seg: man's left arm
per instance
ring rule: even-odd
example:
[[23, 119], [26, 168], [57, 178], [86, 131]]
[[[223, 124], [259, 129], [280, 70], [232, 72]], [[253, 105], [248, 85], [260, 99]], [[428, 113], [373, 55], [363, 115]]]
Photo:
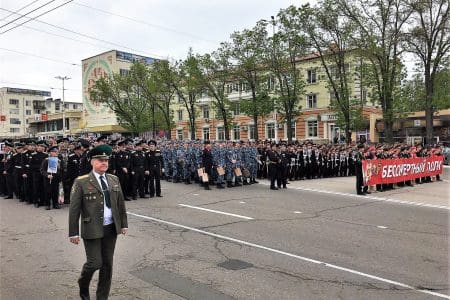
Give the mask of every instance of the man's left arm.
[[120, 216], [121, 228], [122, 234], [126, 234], [126, 233], [128, 229], [127, 216], [124, 198], [122, 188], [119, 181], [118, 182], [118, 178], [116, 176], [115, 180], [120, 189], [119, 191], [117, 200], [118, 210]]

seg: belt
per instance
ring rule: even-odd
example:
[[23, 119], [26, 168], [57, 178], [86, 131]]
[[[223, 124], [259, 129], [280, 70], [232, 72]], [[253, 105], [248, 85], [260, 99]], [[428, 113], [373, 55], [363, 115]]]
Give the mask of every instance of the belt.
[[15, 168], [21, 169], [23, 167], [19, 166], [15, 166]]

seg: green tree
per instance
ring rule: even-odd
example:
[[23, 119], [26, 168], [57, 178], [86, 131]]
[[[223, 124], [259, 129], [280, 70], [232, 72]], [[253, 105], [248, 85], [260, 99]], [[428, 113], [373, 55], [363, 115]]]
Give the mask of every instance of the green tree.
[[[362, 123], [362, 103], [352, 95], [351, 83], [354, 75], [350, 66], [356, 59], [356, 51], [352, 51], [352, 35], [355, 31], [354, 23], [342, 15], [336, 2], [332, 0], [326, 0], [321, 2], [315, 7], [310, 7], [308, 4], [300, 8], [301, 26], [300, 30], [304, 30], [309, 38], [309, 42], [314, 50], [316, 52], [327, 77], [328, 87], [332, 96], [330, 106], [337, 114], [337, 122], [340, 127], [344, 129], [346, 141], [350, 143], [352, 130], [359, 130]], [[360, 81], [361, 89], [363, 80], [361, 70], [357, 73]]]
[[211, 53], [199, 57], [200, 67], [202, 74], [202, 84], [205, 88], [208, 95], [212, 97], [215, 108], [217, 113], [216, 114], [219, 119], [223, 120], [224, 126], [225, 140], [230, 140], [229, 131], [232, 124], [230, 121], [232, 118], [229, 108], [230, 108], [230, 103], [226, 93], [226, 85], [230, 82], [232, 74], [232, 66], [227, 52], [221, 46], [219, 49]]
[[287, 125], [287, 139], [291, 143], [293, 133], [291, 125], [300, 114], [301, 108], [299, 104], [301, 98], [304, 93], [305, 82], [298, 67], [298, 58], [305, 55], [307, 51], [306, 37], [298, 31], [300, 21], [297, 8], [291, 5], [289, 8], [281, 10], [273, 21], [273, 26], [277, 28], [266, 47], [266, 64], [277, 81], [274, 92], [275, 106], [276, 110], [281, 114]]
[[353, 40], [352, 42], [360, 51], [362, 56], [370, 61], [370, 66], [368, 69], [367, 78], [379, 103], [381, 104], [383, 113], [383, 119], [385, 126], [385, 139], [388, 143], [393, 141], [394, 101], [400, 90], [400, 86], [403, 66], [401, 60], [401, 56], [404, 50], [401, 46], [403, 30], [407, 21], [411, 14], [411, 10], [405, 6], [404, 0], [338, 0], [340, 9], [347, 18], [354, 22], [357, 29], [352, 36]]
[[90, 93], [93, 101], [104, 104], [112, 110], [116, 114], [119, 124], [127, 130], [135, 134], [144, 132], [150, 129], [152, 120], [152, 116], [150, 115], [151, 101], [143, 95], [140, 87], [136, 83], [133, 77], [136, 75], [132, 73], [136, 70], [131, 68], [130, 74], [123, 76], [114, 73], [111, 77], [100, 78], [94, 85]]
[[204, 88], [203, 84], [202, 75], [200, 68], [198, 55], [194, 55], [192, 49], [189, 49], [188, 55], [186, 59], [178, 62], [175, 66], [175, 75], [172, 79], [172, 86], [175, 90], [176, 94], [184, 105], [188, 113], [189, 121], [190, 137], [193, 141], [195, 139], [197, 110], [196, 109], [198, 99], [201, 95]]
[[268, 42], [267, 29], [267, 22], [258, 22], [255, 27], [250, 30], [246, 29], [240, 32], [234, 32], [231, 36], [231, 42], [225, 44], [226, 47], [230, 54], [230, 57], [236, 67], [234, 73], [237, 78], [245, 82], [245, 85], [251, 93], [251, 98], [241, 100], [240, 107], [241, 111], [247, 115], [251, 116], [255, 125], [253, 128], [255, 141], [259, 139], [258, 132], [258, 117], [268, 115], [274, 108], [273, 100], [269, 96], [269, 74], [265, 68], [264, 59], [264, 49]]
[[435, 100], [434, 95], [436, 91], [437, 75], [443, 66], [443, 59], [449, 58], [450, 42], [450, 23], [449, 0], [407, 0], [408, 6], [413, 12], [412, 16], [414, 22], [409, 31], [405, 35], [408, 46], [408, 50], [416, 56], [420, 60], [420, 64], [423, 71], [425, 90], [425, 107], [426, 129], [426, 140], [429, 145], [433, 140], [433, 118], [434, 112], [437, 108], [434, 104]]
[[159, 118], [161, 124], [160, 128], [166, 129], [166, 138], [171, 139], [171, 130], [174, 126], [173, 117], [171, 106], [175, 92], [173, 85], [171, 84], [175, 75], [173, 68], [167, 60], [157, 60], [150, 66], [139, 63], [134, 65], [135, 71], [131, 73], [134, 75], [135, 80], [148, 100], [150, 98], [151, 104], [152, 127], [153, 134], [156, 134], [157, 121]]

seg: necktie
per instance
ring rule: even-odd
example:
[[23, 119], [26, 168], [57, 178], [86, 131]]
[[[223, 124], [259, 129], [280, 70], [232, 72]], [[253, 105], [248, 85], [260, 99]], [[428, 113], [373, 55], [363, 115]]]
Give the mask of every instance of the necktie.
[[100, 176], [101, 186], [102, 184], [102, 190], [104, 195], [105, 201], [106, 206], [109, 208], [111, 207], [111, 204], [109, 191], [105, 181], [104, 180], [104, 176]]

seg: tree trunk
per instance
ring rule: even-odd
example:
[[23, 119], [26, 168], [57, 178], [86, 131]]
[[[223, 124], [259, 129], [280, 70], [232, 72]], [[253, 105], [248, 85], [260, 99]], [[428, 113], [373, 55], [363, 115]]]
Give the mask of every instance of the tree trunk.
[[385, 142], [388, 143], [393, 143], [393, 121], [388, 119], [384, 118], [384, 124], [385, 138]]
[[254, 116], [253, 114], [254, 128], [254, 140], [257, 141], [259, 140], [258, 129], [258, 116], [256, 113]]
[[152, 107], [152, 136], [154, 140], [155, 138], [156, 129], [155, 112], [155, 106], [153, 102]]
[[290, 114], [288, 114], [286, 118], [286, 128], [287, 138], [288, 144], [292, 142], [292, 128], [291, 126], [292, 118]]
[[430, 74], [430, 66], [426, 66], [425, 71], [425, 85], [426, 97], [425, 108], [426, 130], [426, 144], [430, 146], [433, 142], [433, 116], [434, 112], [433, 105], [433, 96], [434, 82], [434, 78], [435, 77]]

